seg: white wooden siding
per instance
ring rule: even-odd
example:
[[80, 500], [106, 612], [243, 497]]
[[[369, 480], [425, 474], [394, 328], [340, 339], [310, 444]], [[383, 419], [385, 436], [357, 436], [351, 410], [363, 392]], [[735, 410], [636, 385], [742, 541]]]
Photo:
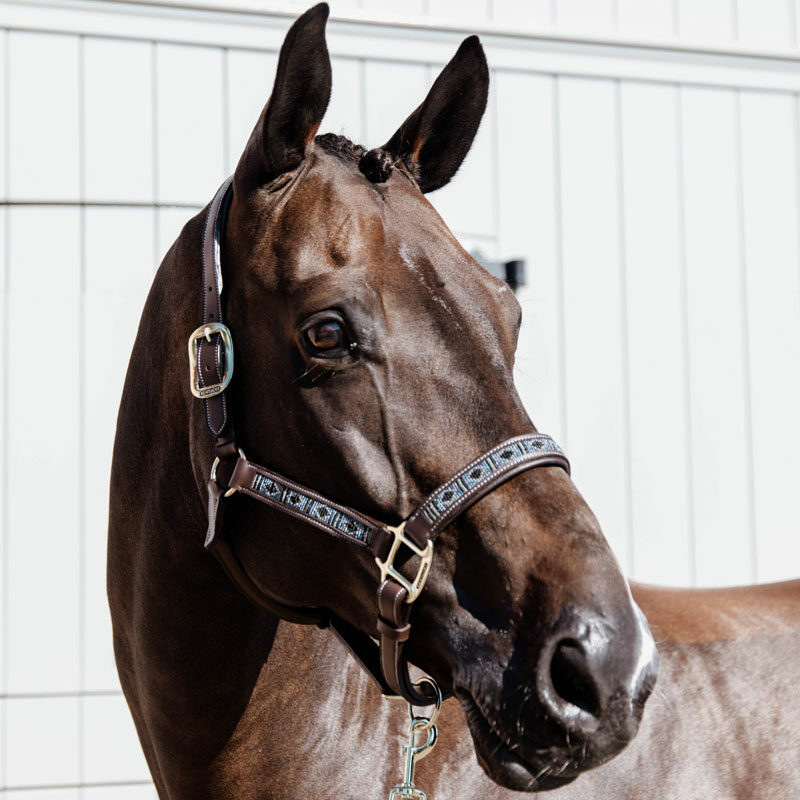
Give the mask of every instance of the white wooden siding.
[[[536, 424], [567, 446], [577, 480], [629, 575], [652, 582], [686, 585], [776, 580], [800, 574], [800, 530], [793, 504], [800, 481], [800, 52], [797, 48], [800, 0], [473, 0], [469, 2], [337, 0], [329, 30], [334, 76], [333, 100], [322, 127], [374, 146], [382, 143], [417, 104], [464, 34], [481, 31], [493, 69], [489, 109], [470, 156], [452, 185], [431, 197], [464, 244], [494, 257], [527, 259], [529, 283], [518, 293], [525, 315], [518, 357], [518, 386]], [[194, 11], [130, 3], [6, 3], [0, 7], [0, 245], [2, 321], [0, 356], [2, 613], [0, 617], [0, 795], [11, 800], [140, 800], [154, 794], [115, 675], [104, 585], [107, 483], [117, 404], [138, 318], [154, 269], [186, 221], [232, 169], [269, 92], [283, 32], [306, 2], [254, 0], [229, 3], [227, 13], [200, 10], [217, 0], [196, 0]], [[47, 487], [31, 484], [30, 474], [45, 475]]]

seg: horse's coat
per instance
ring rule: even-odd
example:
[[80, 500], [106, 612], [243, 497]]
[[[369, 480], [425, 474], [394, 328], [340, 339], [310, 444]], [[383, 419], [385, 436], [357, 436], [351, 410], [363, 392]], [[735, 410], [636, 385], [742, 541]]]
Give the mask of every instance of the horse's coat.
[[[236, 345], [237, 363], [231, 394], [240, 441], [253, 459], [389, 523], [397, 523], [432, 489], [489, 446], [533, 428], [513, 387], [512, 368], [520, 310], [512, 295], [469, 258], [422, 195], [452, 178], [470, 146], [485, 105], [488, 71], [477, 39], [467, 39], [420, 106], [381, 150], [368, 154], [335, 137], [313, 138], [330, 95], [330, 65], [324, 43], [325, 6], [317, 6], [292, 26], [281, 53], [275, 87], [234, 175], [234, 194], [223, 249], [226, 315]], [[555, 467], [520, 475], [477, 504], [441, 534], [426, 590], [415, 605], [411, 658], [459, 697], [442, 710], [440, 744], [418, 769], [418, 783], [434, 798], [511, 797], [509, 788], [550, 789], [560, 798], [762, 798], [800, 795], [797, 763], [781, 757], [781, 748], [797, 753], [797, 585], [718, 595], [680, 594], [641, 588], [635, 594], [654, 625], [664, 661], [662, 682], [648, 705], [641, 733], [621, 756], [592, 772], [631, 742], [656, 676], [652, 639], [594, 517], [567, 476]], [[407, 724], [405, 707], [383, 700], [330, 633], [277, 622], [239, 595], [204, 548], [206, 482], [214, 451], [201, 406], [188, 391], [185, 340], [198, 323], [203, 215], [189, 221], [159, 269], [141, 320], [120, 409], [111, 486], [108, 581], [119, 675], [160, 796], [169, 800], [380, 797], [402, 776], [399, 752]], [[374, 624], [375, 563], [349, 546], [244, 497], [234, 497], [225, 516], [226, 531], [255, 582], [286, 603], [327, 608], [368, 633]], [[306, 333], [315, 318], [343, 329], [349, 345], [333, 356], [311, 346]], [[769, 686], [780, 683], [783, 703], [753, 681], [762, 666]]]
[[[611, 762], [578, 778], [572, 785], [541, 795], [556, 800], [792, 800], [800, 796], [800, 687], [796, 667], [800, 660], [800, 581], [736, 591], [732, 601], [728, 589], [709, 592], [677, 590], [697, 610], [711, 604], [703, 616], [710, 628], [725, 627], [724, 639], [712, 633], [707, 641], [681, 642], [663, 638], [653, 621], [662, 661], [659, 680], [635, 740]], [[321, 740], [297, 734], [278, 746], [278, 753], [265, 764], [253, 781], [245, 764], [233, 780], [248, 789], [240, 797], [308, 798], [321, 792], [323, 797], [383, 798], [400, 774], [399, 748], [403, 743], [404, 707], [381, 700], [356, 667], [342, 658], [343, 650], [322, 633], [282, 623], [272, 654], [280, 663], [266, 665], [257, 702], [268, 702], [270, 684], [282, 675], [281, 659], [289, 665], [298, 649], [309, 650], [315, 661], [339, 676], [346, 688], [347, 703], [330, 687], [318, 682], [313, 703], [302, 695], [303, 674], [284, 688], [289, 696], [271, 699], [277, 715], [243, 725], [236, 745], [243, 746], [248, 734], [258, 739], [263, 723], [277, 730], [291, 729], [296, 708], [304, 730], [327, 730]], [[460, 709], [452, 701], [444, 705], [440, 742], [431, 755], [418, 766], [418, 783], [433, 800], [511, 800], [519, 795], [492, 784], [478, 767]], [[671, 615], [671, 591], [634, 585], [634, 595], [651, 621]], [[289, 774], [288, 785], [263, 793], [264, 783], [276, 774]], [[754, 594], [765, 601], [758, 604], [759, 630], [753, 626]], [[343, 790], [342, 794], [322, 788], [329, 784]]]

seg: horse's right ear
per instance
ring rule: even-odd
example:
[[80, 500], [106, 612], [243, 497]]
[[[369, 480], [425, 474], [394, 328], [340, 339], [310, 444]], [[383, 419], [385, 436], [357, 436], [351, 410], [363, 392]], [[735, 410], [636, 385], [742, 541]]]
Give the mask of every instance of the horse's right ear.
[[329, 12], [328, 3], [320, 3], [307, 11], [294, 22], [287, 34], [281, 49], [272, 93], [250, 137], [234, 174], [234, 186], [239, 192], [247, 193], [299, 165], [303, 160], [306, 146], [313, 138], [327, 109], [331, 92], [331, 66], [325, 39], [325, 27]]
[[[471, 146], [487, 104], [489, 81], [489, 72], [485, 56], [477, 35], [464, 40], [453, 58], [445, 67], [436, 80], [423, 103], [407, 118], [389, 141], [379, 149], [404, 162], [415, 176], [422, 192], [427, 193], [447, 184], [460, 166]], [[368, 160], [364, 168], [370, 169]]]

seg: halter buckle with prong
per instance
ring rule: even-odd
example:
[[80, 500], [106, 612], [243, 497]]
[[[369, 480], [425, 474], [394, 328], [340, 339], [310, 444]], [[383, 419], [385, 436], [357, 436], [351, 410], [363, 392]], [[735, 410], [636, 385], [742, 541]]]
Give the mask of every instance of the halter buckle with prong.
[[[193, 395], [200, 399], [205, 399], [221, 394], [227, 387], [233, 375], [234, 356], [231, 332], [223, 323], [207, 323], [197, 328], [190, 336], [188, 342], [188, 349], [190, 364], [190, 388]], [[199, 342], [204, 339], [211, 344], [211, 337], [217, 333], [220, 337], [224, 354], [224, 374], [219, 382], [201, 386], [198, 365], [198, 356]]]

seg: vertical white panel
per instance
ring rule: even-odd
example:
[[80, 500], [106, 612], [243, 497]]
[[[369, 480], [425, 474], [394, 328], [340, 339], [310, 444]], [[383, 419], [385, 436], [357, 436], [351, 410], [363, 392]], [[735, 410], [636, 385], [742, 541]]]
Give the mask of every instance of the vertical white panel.
[[[526, 262], [526, 285], [516, 293], [524, 312], [515, 370], [517, 386], [526, 407], [536, 425], [562, 442], [564, 434], [562, 412], [563, 365], [562, 361], [560, 267], [556, 202], [553, 79], [549, 77], [500, 72], [496, 80], [498, 131], [498, 191], [499, 251], [503, 258], [523, 258]], [[522, 160], [518, 155], [523, 152], [527, 155]]]
[[152, 279], [154, 243], [151, 209], [102, 208], [86, 210], [86, 265], [83, 345], [86, 368], [83, 395], [85, 469], [83, 491], [85, 512], [84, 529], [84, 617], [83, 690], [105, 690], [118, 688], [105, 586], [108, 486], [117, 413], [123, 382], [143, 305]]
[[82, 770], [83, 780], [89, 783], [101, 783], [142, 780], [150, 776], [127, 703], [122, 695], [82, 698], [83, 710], [83, 729]]
[[752, 578], [750, 554], [751, 516], [749, 470], [749, 433], [747, 421], [743, 307], [735, 134], [737, 124], [733, 91], [689, 88], [683, 90], [683, 138], [691, 412], [692, 460], [693, 465], [697, 582], [703, 586], [747, 582]]
[[153, 106], [152, 44], [88, 38], [84, 42], [84, 109], [85, 195], [90, 200], [152, 201], [153, 197]]
[[158, 199], [164, 202], [209, 202], [225, 174], [223, 135], [223, 102], [222, 85], [223, 67], [222, 52], [217, 49], [190, 46], [158, 44], [156, 62], [158, 153]]
[[623, 357], [620, 248], [619, 244], [617, 134], [614, 83], [605, 80], [560, 79], [561, 184], [564, 276], [567, 434], [575, 481], [598, 517], [606, 536], [626, 571], [629, 521], [626, 482]]
[[[7, 620], [10, 615], [6, 598], [7, 587], [6, 578], [8, 570], [6, 544], [8, 533], [6, 524], [8, 504], [6, 474], [5, 470], [8, 457], [7, 449], [8, 445], [6, 419], [7, 372], [6, 348], [0, 344], [0, 440], [0, 506], [0, 695], [6, 692], [6, 652]], [[3, 207], [0, 211], [0, 313], [3, 317], [0, 321], [0, 333], [5, 341], [7, 334], [6, 322], [10, 303], [7, 293], [8, 267], [6, 259], [7, 249], [6, 226], [8, 215], [8, 209]], [[2, 769], [2, 741], [0, 741], [0, 772]], [[2, 737], [2, 716], [0, 716], [0, 737]], [[0, 786], [4, 777], [0, 773]]]
[[6, 700], [0, 697], [0, 787], [7, 785], [5, 768], [6, 760], [6, 748], [5, 744], [6, 722]]
[[675, 0], [618, 0], [619, 31], [624, 34], [636, 36], [644, 36], [667, 37], [674, 33], [675, 15]]
[[3, 794], [3, 800], [81, 800], [80, 790], [76, 788], [56, 788], [54, 789], [24, 789], [17, 791], [12, 790]]
[[6, 199], [7, 193], [7, 144], [6, 138], [7, 132], [7, 120], [6, 113], [9, 100], [8, 90], [9, 84], [9, 75], [6, 67], [9, 55], [7, 46], [8, 32], [0, 28], [0, 198]]
[[616, 26], [614, 0], [556, 0], [556, 23], [559, 28], [566, 31], [584, 31], [611, 32]]
[[10, 310], [8, 320], [8, 464], [14, 465], [8, 476], [8, 544], [9, 574], [8, 688], [10, 692], [67, 691], [78, 688], [79, 574], [80, 416], [79, 217], [77, 209], [12, 209], [9, 216]]
[[675, 0], [677, 5], [678, 31], [681, 39], [691, 42], [715, 42], [731, 40], [735, 34], [733, 6], [731, 0], [704, 0], [700, 2], [696, 0]]
[[451, 0], [427, 0], [427, 10], [430, 17], [451, 22], [458, 20], [479, 23], [485, 22], [488, 16], [490, 0], [460, 0], [456, 3]]
[[184, 225], [198, 212], [190, 209], [178, 208], [158, 209], [158, 233], [159, 241], [155, 243], [158, 254], [156, 261], [159, 264], [179, 235]]
[[756, 529], [757, 533], [757, 578], [763, 581], [797, 577], [800, 560], [800, 523], [792, 512], [797, 497], [797, 480], [800, 473], [800, 281], [798, 254], [798, 186], [796, 98], [790, 95], [747, 93], [741, 95], [743, 203], [747, 301], [750, 356], [750, 390], [752, 399]]
[[425, 13], [428, 0], [405, 0], [401, 3], [396, 1], [389, 3], [385, 0], [360, 0], [363, 15], [369, 17], [387, 18], [393, 21], [422, 17]]
[[631, 576], [645, 582], [690, 585], [692, 576], [689, 494], [689, 456], [686, 432], [686, 366], [684, 357], [678, 172], [680, 168], [677, 140], [677, 88], [630, 82], [621, 86], [621, 104], [627, 298], [630, 405], [633, 560]]
[[356, 143], [362, 143], [364, 133], [362, 115], [363, 108], [362, 63], [355, 59], [333, 58], [332, 63], [333, 84], [331, 100], [325, 116], [319, 128], [319, 133], [329, 132], [346, 136]]
[[364, 144], [369, 148], [379, 146], [389, 140], [399, 126], [406, 118], [424, 99], [427, 93], [428, 81], [425, 67], [421, 65], [372, 61], [366, 61], [365, 66], [365, 95], [367, 107], [367, 114]]
[[438, 190], [429, 194], [428, 198], [452, 230], [458, 233], [469, 233], [489, 237], [496, 237], [496, 129], [497, 125], [495, 93], [491, 85], [487, 108], [472, 146], [458, 171], [449, 184]]
[[493, 20], [500, 24], [512, 26], [516, 29], [521, 26], [528, 28], [535, 28], [550, 27], [552, 23], [552, 15], [553, 5], [552, 0], [492, 0], [491, 11]]
[[[331, 16], [350, 16], [357, 15], [361, 9], [361, 0], [329, 0], [329, 4], [331, 9]], [[304, 0], [295, 0], [294, 4], [299, 15], [312, 5]]]
[[800, 0], [790, 0], [790, 16], [794, 22], [793, 31], [790, 32], [791, 38], [791, 45], [796, 49], [800, 43]]
[[78, 753], [78, 697], [61, 698], [11, 698], [6, 701], [7, 725], [6, 760], [7, 768], [6, 785], [17, 787], [31, 786], [44, 787], [51, 785], [70, 784], [77, 783], [79, 774]]
[[235, 168], [258, 118], [270, 95], [274, 81], [278, 58], [277, 53], [271, 53], [237, 50], [228, 50], [227, 56], [228, 128], [228, 148], [226, 172], [231, 173]]
[[87, 787], [82, 789], [82, 793], [81, 800], [159, 800], [154, 786], [150, 785], [135, 785], [133, 786], [115, 786]]
[[790, 6], [793, 0], [737, 0], [738, 16], [738, 40], [745, 44], [756, 47], [768, 47], [785, 48], [791, 46], [793, 39], [793, 14]]
[[11, 32], [9, 36], [9, 146], [13, 156], [9, 164], [9, 195], [17, 199], [75, 199], [79, 194], [78, 55], [78, 37], [33, 33]]

